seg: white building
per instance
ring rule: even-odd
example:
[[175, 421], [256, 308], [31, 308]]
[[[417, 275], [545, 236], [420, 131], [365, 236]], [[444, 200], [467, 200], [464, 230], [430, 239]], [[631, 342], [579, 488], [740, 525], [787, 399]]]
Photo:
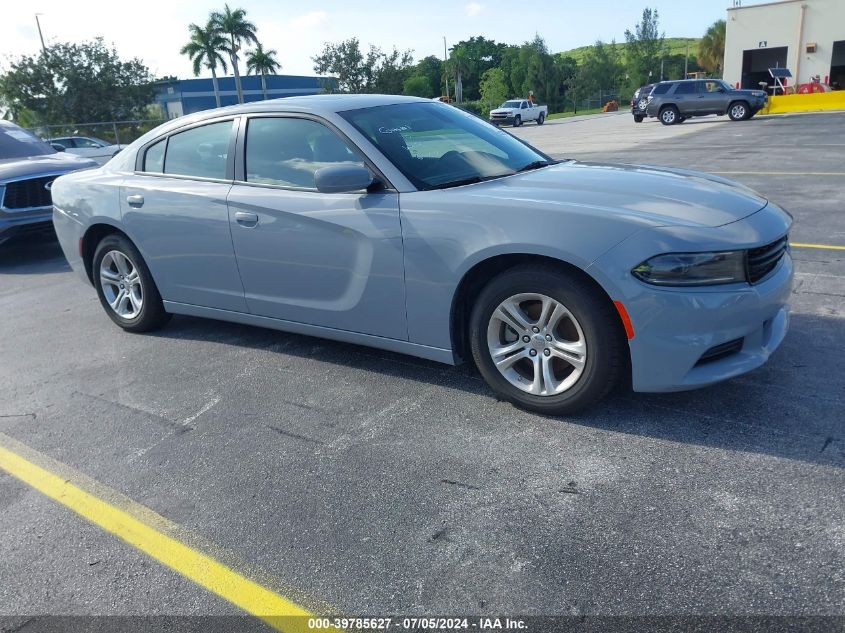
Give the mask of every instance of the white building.
[[774, 67], [786, 67], [793, 73], [789, 85], [809, 82], [816, 75], [823, 82], [845, 89], [845, 0], [782, 0], [737, 7], [727, 9], [725, 54], [723, 78], [730, 83], [745, 88], [759, 88], [759, 83], [764, 81], [769, 85], [774, 83], [767, 69]]

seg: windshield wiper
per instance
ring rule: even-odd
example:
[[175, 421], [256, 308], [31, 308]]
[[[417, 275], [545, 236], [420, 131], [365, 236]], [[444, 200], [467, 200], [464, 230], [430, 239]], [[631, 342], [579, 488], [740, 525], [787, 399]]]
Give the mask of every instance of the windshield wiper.
[[543, 160], [534, 161], [529, 163], [518, 170], [514, 173], [519, 173], [537, 169], [548, 166], [554, 164], [552, 161]]
[[478, 183], [490, 179], [490, 177], [473, 176], [471, 177], [465, 178], [427, 186], [424, 190], [431, 190], [449, 188]]

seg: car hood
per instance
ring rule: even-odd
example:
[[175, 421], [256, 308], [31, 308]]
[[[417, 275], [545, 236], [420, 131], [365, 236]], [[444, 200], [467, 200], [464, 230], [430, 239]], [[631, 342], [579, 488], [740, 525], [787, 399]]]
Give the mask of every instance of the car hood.
[[491, 110], [491, 114], [499, 113], [510, 114], [511, 114], [519, 109], [516, 108], [498, 108]]
[[0, 181], [11, 180], [40, 175], [64, 173], [77, 170], [98, 167], [97, 163], [89, 159], [65, 152], [56, 152], [58, 153], [19, 158], [12, 158], [0, 159]]
[[465, 187], [466, 192], [485, 197], [493, 196], [501, 201], [508, 199], [521, 208], [538, 204], [558, 205], [563, 209], [568, 207], [593, 208], [596, 212], [626, 216], [652, 226], [670, 226], [681, 225], [714, 227], [737, 221], [758, 211], [767, 204], [767, 200], [743, 185], [715, 176], [686, 170], [636, 165], [618, 165], [567, 161], [553, 166]]

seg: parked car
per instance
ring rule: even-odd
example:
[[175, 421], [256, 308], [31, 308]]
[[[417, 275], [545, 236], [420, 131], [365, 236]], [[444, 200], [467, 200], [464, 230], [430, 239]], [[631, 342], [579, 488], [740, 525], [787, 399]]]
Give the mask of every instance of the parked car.
[[472, 360], [495, 393], [525, 408], [548, 414], [570, 413], [600, 399], [621, 380], [639, 391], [673, 391], [705, 386], [749, 371], [763, 364], [785, 337], [793, 267], [786, 241], [792, 217], [757, 193], [723, 178], [678, 169], [558, 162], [514, 137], [452, 106], [412, 97], [365, 95], [323, 95], [256, 102], [179, 117], [143, 136], [100, 170], [65, 175], [54, 183], [54, 223], [63, 250], [72, 267], [95, 288], [107, 316], [126, 331], [142, 332], [163, 326], [172, 314], [195, 315], [357, 343], [453, 364]]
[[632, 114], [635, 122], [639, 123], [643, 121], [646, 116], [646, 108], [648, 104], [648, 97], [655, 85], [654, 83], [650, 83], [638, 88], [634, 93], [630, 102]]
[[646, 111], [647, 116], [659, 118], [664, 125], [673, 125], [694, 116], [719, 115], [727, 114], [734, 121], [747, 120], [765, 106], [767, 99], [766, 92], [758, 90], [739, 90], [718, 79], [705, 79], [703, 80], [682, 80], [661, 82], [655, 85], [649, 96]]
[[48, 141], [56, 149], [60, 151], [59, 147], [64, 148], [64, 151], [86, 157], [95, 161], [100, 165], [104, 164], [114, 156], [126, 146], [122, 144], [112, 144], [99, 138], [80, 136], [71, 136], [54, 138]]
[[535, 121], [539, 125], [543, 124], [548, 114], [548, 107], [544, 105], [535, 105], [527, 100], [521, 100], [517, 99], [504, 102], [500, 107], [489, 112], [489, 120], [491, 124], [498, 125], [506, 124], [518, 127], [527, 121]]
[[52, 209], [51, 190], [53, 182], [58, 175], [77, 170], [91, 168], [98, 165], [91, 160], [58, 152], [31, 133], [10, 122], [0, 120], [0, 245], [17, 233], [51, 230]]

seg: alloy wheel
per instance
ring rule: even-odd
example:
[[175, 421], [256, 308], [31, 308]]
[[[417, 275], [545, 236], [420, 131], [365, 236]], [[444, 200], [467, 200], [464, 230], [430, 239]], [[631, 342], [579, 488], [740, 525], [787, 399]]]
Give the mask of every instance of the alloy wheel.
[[126, 254], [117, 250], [111, 250], [104, 255], [101, 261], [99, 273], [100, 277], [100, 282], [106, 301], [114, 312], [123, 319], [131, 320], [138, 316], [143, 306], [143, 291], [139, 272], [137, 267]]
[[586, 340], [580, 324], [573, 314], [559, 301], [540, 293], [522, 293], [510, 297], [502, 302], [491, 315], [487, 330], [488, 352], [499, 372], [513, 386], [532, 395], [551, 396], [565, 392], [577, 382], [584, 370], [587, 358]]

